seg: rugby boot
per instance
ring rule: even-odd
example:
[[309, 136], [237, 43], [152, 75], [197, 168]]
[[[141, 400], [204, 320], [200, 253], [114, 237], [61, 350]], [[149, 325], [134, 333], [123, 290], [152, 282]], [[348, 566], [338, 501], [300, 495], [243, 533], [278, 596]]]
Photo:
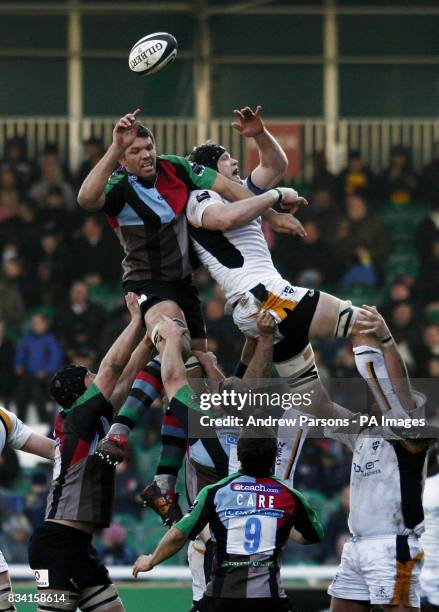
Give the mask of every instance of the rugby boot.
[[101, 439], [97, 446], [96, 455], [101, 459], [114, 466], [121, 462], [125, 459], [127, 452], [127, 447], [128, 437], [120, 434], [111, 434]]
[[169, 490], [164, 493], [162, 491], [155, 481], [154, 481], [144, 489], [141, 496], [145, 507], [149, 507], [160, 516], [165, 526], [171, 527], [173, 524], [181, 519], [183, 515], [178, 502], [179, 495], [175, 491]]

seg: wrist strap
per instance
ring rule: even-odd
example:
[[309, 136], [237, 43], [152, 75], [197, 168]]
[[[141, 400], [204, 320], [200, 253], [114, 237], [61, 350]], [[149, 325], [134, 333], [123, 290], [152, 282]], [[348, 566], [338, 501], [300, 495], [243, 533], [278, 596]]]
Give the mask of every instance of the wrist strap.
[[388, 337], [381, 340], [381, 344], [386, 344], [392, 341], [393, 339], [392, 335], [389, 335]]
[[281, 203], [283, 199], [283, 195], [284, 195], [282, 191], [278, 188], [273, 188], [273, 190], [277, 192], [278, 196], [277, 200], [275, 201], [273, 205], [275, 206]]

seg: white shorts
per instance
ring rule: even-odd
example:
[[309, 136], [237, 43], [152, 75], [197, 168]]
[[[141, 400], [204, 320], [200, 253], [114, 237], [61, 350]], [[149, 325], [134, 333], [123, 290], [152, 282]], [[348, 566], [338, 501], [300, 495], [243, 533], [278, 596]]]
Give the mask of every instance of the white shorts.
[[[264, 282], [261, 286], [265, 287], [267, 294], [264, 299], [259, 300], [253, 293], [249, 291], [244, 294], [239, 300], [233, 311], [233, 320], [243, 334], [250, 337], [259, 337], [259, 332], [256, 323], [256, 317], [258, 313], [262, 308], [269, 312], [275, 319], [278, 324], [282, 322], [290, 312], [294, 310], [297, 305], [309, 291], [309, 289], [294, 286], [284, 279], [279, 278], [272, 281]], [[274, 342], [282, 340], [283, 336], [277, 329]]]
[[0, 552], [0, 573], [4, 573], [4, 572], [8, 571], [8, 564], [7, 564], [1, 551]]
[[407, 539], [411, 559], [404, 562], [397, 562], [396, 535], [389, 536], [364, 538], [353, 538], [344, 544], [340, 567], [328, 590], [329, 595], [342, 599], [368, 601], [373, 605], [395, 605], [402, 604], [408, 607], [420, 607], [420, 575], [423, 563], [423, 551], [418, 539], [414, 536]]
[[421, 585], [422, 596], [426, 598], [428, 602], [432, 605], [439, 606], [439, 568], [425, 568], [425, 566], [423, 570], [422, 570], [420, 579]]

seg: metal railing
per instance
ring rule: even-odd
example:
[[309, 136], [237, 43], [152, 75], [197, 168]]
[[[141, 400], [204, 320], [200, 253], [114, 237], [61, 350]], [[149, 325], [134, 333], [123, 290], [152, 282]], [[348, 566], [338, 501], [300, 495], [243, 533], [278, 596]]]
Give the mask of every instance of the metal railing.
[[[397, 144], [403, 144], [411, 149], [415, 168], [419, 170], [431, 160], [433, 142], [439, 141], [439, 119], [359, 119], [340, 119], [337, 128], [337, 161], [329, 159], [333, 167], [344, 163], [348, 151], [352, 149], [360, 150], [364, 159], [369, 163], [374, 171], [378, 172], [387, 166], [391, 147]], [[57, 142], [62, 160], [68, 162], [71, 149], [71, 130], [67, 117], [0, 117], [0, 158], [4, 153], [6, 140], [14, 136], [22, 136], [26, 139], [29, 158], [35, 158], [42, 151], [47, 143]], [[147, 118], [143, 121], [154, 131], [159, 151], [181, 155], [186, 155], [199, 141], [200, 128], [193, 118]], [[309, 159], [313, 152], [325, 150], [327, 142], [327, 127], [322, 119], [298, 119], [267, 119], [267, 123], [274, 123], [299, 126], [301, 137], [301, 172], [297, 179], [309, 178], [310, 168]], [[228, 119], [212, 119], [208, 125], [206, 132], [209, 138], [224, 145], [237, 157], [243, 160], [245, 155], [244, 140], [232, 127]], [[81, 121], [79, 133], [80, 139], [84, 140], [92, 136], [101, 138], [107, 146], [111, 140], [112, 130], [117, 117], [86, 117]]]

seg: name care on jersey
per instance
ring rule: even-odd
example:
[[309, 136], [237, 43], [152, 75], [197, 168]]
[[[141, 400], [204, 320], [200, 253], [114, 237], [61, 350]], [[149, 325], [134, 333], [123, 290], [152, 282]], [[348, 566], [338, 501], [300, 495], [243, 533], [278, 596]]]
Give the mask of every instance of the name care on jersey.
[[[404, 445], [404, 441], [383, 439], [384, 431], [378, 427], [372, 427], [355, 434], [338, 434], [326, 429], [324, 434], [349, 446], [353, 453], [350, 483], [350, 508], [348, 522], [349, 530], [353, 536], [408, 535], [414, 534], [418, 536], [424, 531], [424, 516], [422, 498], [426, 472], [427, 447], [415, 452]], [[352, 417], [352, 412], [337, 405], [337, 416]]]
[[[220, 195], [211, 190], [196, 190], [191, 193], [188, 203], [186, 214], [189, 224], [189, 233], [199, 260], [209, 271], [212, 276], [223, 288], [228, 301], [236, 299], [242, 294], [261, 283], [283, 279], [274, 266], [269, 249], [263, 234], [261, 218], [257, 218], [240, 228], [225, 231], [204, 229], [202, 220], [204, 212], [210, 205], [217, 204], [228, 206], [233, 204], [222, 199]], [[247, 179], [246, 186], [251, 189]]]
[[299, 492], [286, 486], [283, 482], [275, 478], [255, 478], [238, 472], [204, 488], [200, 493], [188, 514], [174, 526], [193, 540], [208, 523], [213, 539], [216, 543], [216, 549], [211, 580], [207, 587], [206, 594], [211, 597], [240, 598], [286, 597], [280, 582], [279, 557], [293, 526], [310, 542], [317, 542], [323, 538], [323, 529], [315, 512]]
[[0, 455], [4, 452], [6, 445], [8, 445], [15, 449], [21, 449], [26, 443], [33, 431], [27, 426], [13, 413], [0, 406]]

